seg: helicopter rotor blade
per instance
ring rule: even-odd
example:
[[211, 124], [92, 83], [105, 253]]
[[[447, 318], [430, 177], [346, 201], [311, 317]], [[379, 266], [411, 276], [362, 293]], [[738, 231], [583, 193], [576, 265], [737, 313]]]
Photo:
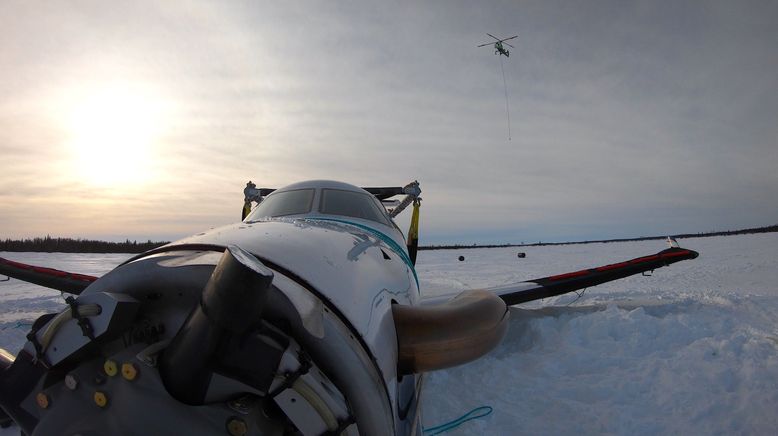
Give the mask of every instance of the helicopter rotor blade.
[[493, 38], [498, 41], [502, 41], [500, 39], [488, 33], [485, 33], [489, 36]]
[[516, 48], [515, 47], [508, 43], [504, 42], [504, 44], [512, 48]]
[[505, 41], [513, 39], [518, 37], [518, 35], [517, 35], [507, 38], [501, 40], [501, 41]]
[[490, 42], [488, 43], [482, 44], [477, 46], [477, 47], [490, 46], [496, 44], [491, 42]]

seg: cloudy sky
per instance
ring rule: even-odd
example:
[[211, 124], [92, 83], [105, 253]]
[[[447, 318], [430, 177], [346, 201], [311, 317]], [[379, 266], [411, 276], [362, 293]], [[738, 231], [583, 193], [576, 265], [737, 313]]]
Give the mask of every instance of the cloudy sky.
[[[313, 178], [337, 179], [364, 186], [401, 185], [418, 178], [423, 189], [422, 242], [514, 242], [576, 240], [732, 229], [778, 223], [778, 5], [773, 1], [626, 2], [622, 1], [519, 1], [188, 2], [4, 1], [0, 5], [0, 238], [44, 235], [112, 239], [172, 239], [239, 220], [243, 188], [248, 179], [268, 188]], [[494, 56], [486, 31], [500, 37], [515, 36], [509, 58]], [[510, 114], [510, 141], [501, 63], [505, 74]]]

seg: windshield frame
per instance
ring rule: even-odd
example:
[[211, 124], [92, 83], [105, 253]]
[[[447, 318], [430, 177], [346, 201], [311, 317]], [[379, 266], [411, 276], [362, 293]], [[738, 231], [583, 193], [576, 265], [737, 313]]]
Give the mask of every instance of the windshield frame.
[[[319, 188], [319, 195], [318, 212], [325, 215], [342, 216], [368, 221], [388, 226], [392, 226], [392, 221], [386, 212], [386, 209], [380, 204], [375, 196], [367, 192], [362, 192], [351, 190], [332, 188]], [[380, 220], [355, 216], [343, 214], [327, 212], [324, 211], [324, 205], [326, 193], [325, 191], [336, 191], [350, 193], [364, 198], [366, 202], [370, 204], [374, 212], [381, 218]]]
[[[253, 221], [267, 217], [272, 218], [297, 215], [303, 215], [311, 213], [316, 197], [316, 188], [301, 188], [299, 189], [294, 189], [274, 192], [263, 199], [247, 217], [247, 221]], [[307, 208], [303, 211], [297, 210], [291, 213], [277, 214], [270, 215], [266, 214], [260, 215], [259, 211], [262, 209], [263, 205], [269, 204], [266, 201], [279, 201], [278, 199], [272, 200], [277, 196], [282, 196], [289, 193], [297, 192], [300, 191], [308, 191], [311, 193], [310, 198], [308, 201]]]

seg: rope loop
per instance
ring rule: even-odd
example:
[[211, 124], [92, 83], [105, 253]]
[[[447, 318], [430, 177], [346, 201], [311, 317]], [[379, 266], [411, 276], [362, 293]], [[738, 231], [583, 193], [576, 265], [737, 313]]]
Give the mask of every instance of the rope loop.
[[424, 436], [431, 436], [441, 434], [449, 431], [468, 421], [482, 418], [492, 414], [493, 408], [489, 406], [481, 406], [476, 408], [475, 408], [458, 418], [449, 422], [432, 427], [423, 429]]

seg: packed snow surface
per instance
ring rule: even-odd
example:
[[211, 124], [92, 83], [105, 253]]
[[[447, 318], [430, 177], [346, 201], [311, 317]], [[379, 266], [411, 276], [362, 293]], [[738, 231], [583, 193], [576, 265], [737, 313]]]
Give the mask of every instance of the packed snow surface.
[[[422, 401], [425, 428], [450, 421], [476, 407], [492, 406], [493, 414], [463, 424], [449, 434], [477, 435], [486, 434], [776, 434], [778, 420], [778, 233], [679, 240], [683, 247], [700, 251], [700, 258], [657, 270], [652, 277], [635, 276], [589, 289], [582, 295], [571, 294], [511, 308], [509, 331], [503, 343], [486, 357], [459, 367], [427, 374]], [[665, 247], [656, 241], [537, 247], [420, 251], [417, 270], [424, 295], [446, 294], [466, 289], [498, 285], [613, 263], [657, 252]], [[13, 280], [0, 283], [0, 347], [16, 352], [22, 345], [30, 323], [41, 314], [63, 309], [60, 293]], [[4, 253], [0, 256], [22, 262], [93, 275], [103, 274], [131, 255]], [[527, 258], [517, 258], [518, 251], [525, 252]]]

